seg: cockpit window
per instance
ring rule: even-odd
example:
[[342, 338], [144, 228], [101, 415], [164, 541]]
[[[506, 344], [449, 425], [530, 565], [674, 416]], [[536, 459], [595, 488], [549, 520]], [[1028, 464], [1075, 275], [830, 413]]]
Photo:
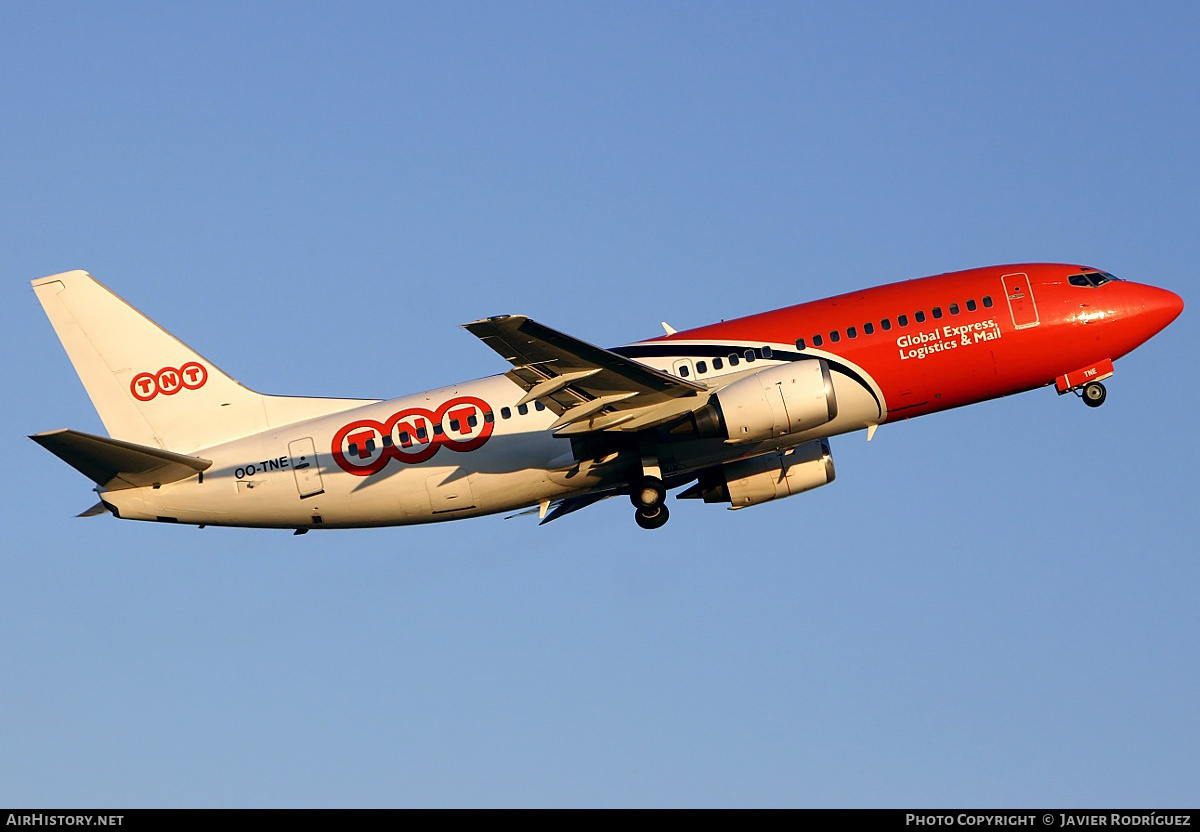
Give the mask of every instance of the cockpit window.
[[1093, 271], [1070, 276], [1068, 280], [1071, 285], [1086, 287], [1097, 287], [1111, 281], [1120, 280], [1109, 273], [1098, 271]]

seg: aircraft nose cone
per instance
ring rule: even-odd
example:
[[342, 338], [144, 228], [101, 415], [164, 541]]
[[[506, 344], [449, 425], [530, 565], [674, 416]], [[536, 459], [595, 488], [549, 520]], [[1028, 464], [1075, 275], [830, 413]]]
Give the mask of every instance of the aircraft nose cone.
[[1164, 289], [1152, 288], [1147, 297], [1145, 305], [1147, 312], [1151, 313], [1159, 324], [1159, 329], [1164, 328], [1176, 319], [1183, 311], [1184, 303], [1181, 297], [1174, 293]]

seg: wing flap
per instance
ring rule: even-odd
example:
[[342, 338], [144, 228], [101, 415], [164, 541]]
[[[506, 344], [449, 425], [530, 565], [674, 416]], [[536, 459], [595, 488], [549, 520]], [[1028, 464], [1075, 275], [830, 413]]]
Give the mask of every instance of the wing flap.
[[209, 468], [213, 463], [209, 460], [67, 429], [32, 434], [31, 439], [101, 486], [114, 490], [175, 482], [195, 475]]
[[523, 316], [511, 315], [488, 318], [463, 325], [466, 329], [515, 366], [506, 376], [527, 391], [519, 404], [539, 401], [559, 417], [551, 428], [562, 435], [602, 430], [636, 430], [665, 421], [704, 405], [707, 386], [678, 377], [572, 337]]

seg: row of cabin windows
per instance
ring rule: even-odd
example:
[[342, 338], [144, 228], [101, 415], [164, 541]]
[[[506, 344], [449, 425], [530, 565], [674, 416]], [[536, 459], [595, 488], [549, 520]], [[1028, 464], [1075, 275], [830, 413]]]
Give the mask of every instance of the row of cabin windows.
[[[711, 371], [716, 372], [724, 369], [726, 362], [730, 368], [739, 366], [742, 360], [751, 363], [759, 358], [771, 359], [773, 354], [769, 345], [754, 349], [746, 349], [742, 354], [732, 353], [725, 357], [711, 358]], [[710, 368], [708, 362], [699, 359], [695, 364], [696, 375], [708, 374]], [[874, 322], [866, 322], [861, 329], [864, 335], [874, 335], [875, 327]], [[907, 327], [910, 323], [907, 315], [902, 314], [896, 317], [896, 324], [900, 327]], [[958, 303], [950, 303], [947, 308], [950, 315], [958, 315], [962, 311]], [[880, 330], [891, 331], [893, 324], [889, 318], [880, 320]], [[846, 328], [846, 338], [853, 339], [858, 338], [858, 329], [852, 326]], [[516, 406], [517, 415], [528, 415], [530, 408], [529, 403]], [[829, 333], [830, 343], [838, 343], [841, 339], [841, 331], [835, 330]], [[507, 406], [500, 409], [501, 419], [511, 419], [513, 410]], [[686, 363], [678, 368], [679, 376], [687, 378], [690, 374], [690, 368]], [[979, 305], [972, 299], [965, 302], [966, 312], [976, 311]], [[813, 335], [811, 341], [813, 346], [820, 347], [824, 342], [823, 335]], [[939, 307], [935, 307], [930, 311], [934, 319], [941, 319], [945, 312]], [[925, 311], [917, 311], [913, 317], [916, 323], [926, 322]], [[991, 296], [984, 296], [982, 303], [983, 308], [992, 308], [994, 304]], [[802, 350], [806, 348], [806, 340], [801, 338], [796, 340], [796, 348]], [[533, 403], [534, 410], [541, 411], [547, 409], [539, 400]], [[469, 425], [475, 428], [477, 417], [473, 415], [467, 419]], [[425, 427], [418, 428], [418, 438], [424, 442]], [[451, 420], [451, 429], [459, 431], [457, 420]], [[440, 426], [434, 426], [434, 434], [441, 434]], [[484, 416], [489, 423], [493, 419], [490, 413]], [[405, 443], [408, 437], [402, 432], [401, 439]], [[390, 444], [390, 437], [384, 437], [385, 445]]]
[[[908, 327], [910, 318], [906, 315], [901, 314], [896, 317], [896, 325], [900, 327]], [[835, 330], [828, 333], [830, 343], [838, 343], [841, 339], [842, 335], [840, 330]], [[845, 333], [848, 339], [856, 339], [859, 333], [857, 327], [851, 326], [846, 328]], [[885, 318], [880, 321], [879, 328], [883, 331], [890, 331], [893, 326], [891, 319]], [[875, 325], [871, 322], [863, 324], [862, 331], [863, 335], [872, 335], [875, 331]], [[814, 347], [821, 347], [824, 343], [824, 335], [818, 334], [812, 337], [811, 342]], [[947, 308], [950, 315], [958, 315], [962, 311], [958, 303], [951, 303]], [[915, 323], [924, 323], [926, 319], [925, 311], [917, 311], [913, 316]], [[941, 319], [945, 314], [941, 307], [934, 307], [931, 311], [933, 319]], [[973, 312], [979, 307], [976, 301], [972, 299], [965, 302], [966, 311]], [[990, 308], [994, 305], [991, 296], [984, 296], [982, 303], [983, 308]], [[806, 342], [804, 338], [796, 339], [796, 348], [802, 350], [806, 348]]]
[[[714, 372], [722, 370], [727, 362], [730, 368], [737, 367], [743, 359], [748, 363], [753, 362], [759, 358], [771, 359], [773, 354], [769, 345], [756, 349], [746, 349], [742, 355], [733, 352], [724, 358], [718, 357], [711, 359], [711, 370]], [[695, 366], [697, 376], [710, 371], [707, 361], [699, 360]], [[868, 322], [862, 326], [863, 335], [874, 335], [875, 329], [874, 323]], [[841, 341], [841, 331], [836, 330], [829, 332], [829, 339], [832, 344]], [[896, 320], [898, 326], [906, 328], [909, 324], [908, 315], [900, 314]], [[852, 326], [845, 329], [848, 340], [858, 338], [858, 329]], [[683, 364], [678, 369], [679, 376], [687, 378], [691, 373], [688, 364]], [[886, 317], [880, 323], [880, 330], [887, 331], [892, 330], [892, 321]], [[972, 312], [977, 310], [978, 305], [973, 298], [965, 302], [966, 311]], [[947, 306], [950, 315], [958, 315], [961, 311], [959, 304], [952, 303]], [[926, 321], [925, 311], [917, 311], [913, 316], [916, 323], [922, 323]], [[823, 336], [819, 334], [812, 337], [812, 346], [819, 347], [824, 344]], [[933, 318], [939, 319], [945, 316], [941, 307], [934, 307], [931, 312]], [[510, 407], [502, 407], [500, 412], [503, 419], [511, 419], [512, 413]], [[516, 407], [518, 415], [526, 415], [529, 411], [529, 404], [523, 404]], [[991, 296], [985, 296], [982, 302], [983, 308], [990, 308], [994, 305]], [[806, 348], [806, 340], [801, 338], [796, 340], [796, 348], [802, 350]], [[540, 401], [536, 401], [532, 404], [537, 411], [546, 409]]]
[[[742, 354], [732, 353], [725, 357], [718, 357], [711, 359], [711, 370], [715, 372], [724, 369], [726, 362], [730, 368], [737, 367], [743, 359], [748, 363], [755, 361], [759, 358], [770, 359], [774, 356], [770, 347], [764, 346], [756, 349], [746, 349]], [[709, 372], [709, 363], [704, 360], [698, 360], [695, 366], [696, 374], [701, 375]], [[688, 377], [691, 371], [687, 364], [682, 364], [678, 370], [680, 377]]]
[[[748, 364], [760, 358], [771, 359], [773, 355], [770, 347], [764, 346], [757, 349], [747, 349], [742, 354], [732, 353], [725, 357], [711, 358], [711, 370], [715, 372], [724, 369], [726, 361], [731, 368], [739, 366], [743, 358]], [[700, 359], [695, 366], [697, 375], [705, 374], [710, 371], [708, 362]], [[427, 440], [428, 434], [425, 426], [416, 428], [416, 439], [422, 443]], [[874, 322], [866, 322], [861, 329], [864, 335], [874, 335], [875, 327]], [[895, 320], [899, 327], [909, 326], [908, 315], [900, 314]], [[846, 337], [851, 340], [858, 337], [857, 327], [851, 326], [846, 328]], [[516, 406], [517, 415], [528, 415], [530, 407], [529, 403]], [[829, 333], [830, 343], [838, 343], [841, 339], [841, 331], [835, 330]], [[958, 303], [950, 303], [947, 308], [950, 315], [958, 315], [961, 311]], [[884, 331], [892, 330], [891, 319], [885, 318], [880, 321], [880, 329]], [[501, 419], [512, 418], [512, 409], [506, 406], [500, 409]], [[450, 429], [462, 434], [461, 425], [457, 419], [450, 419]], [[917, 311], [913, 317], [916, 323], [923, 323], [926, 319], [925, 311]], [[966, 311], [973, 312], [978, 308], [976, 301], [972, 299], [965, 302]], [[811, 340], [813, 346], [820, 347], [824, 342], [823, 336], [817, 333]], [[402, 431], [399, 436], [401, 443], [406, 446], [412, 441], [407, 432]], [[940, 307], [934, 307], [931, 311], [933, 319], [941, 319], [944, 314]], [[679, 376], [688, 378], [690, 371], [688, 364], [679, 367]], [[469, 427], [474, 428], [478, 423], [478, 417], [472, 414], [466, 420]], [[982, 302], [983, 308], [990, 308], [994, 305], [991, 296], [985, 296]], [[534, 401], [532, 406], [536, 412], [547, 409], [540, 401]], [[802, 350], [806, 348], [806, 340], [801, 338], [796, 340], [796, 348]], [[391, 447], [391, 435], [382, 437], [384, 446]], [[441, 425], [433, 425], [433, 433], [440, 436], [442, 432]], [[374, 452], [374, 440], [368, 440], [366, 444], [369, 452]], [[490, 412], [484, 415], [485, 422], [492, 422], [494, 418]], [[357, 448], [352, 444], [350, 450], [355, 453]]]
[[[521, 404], [516, 407], [516, 410], [519, 415], [527, 415], [530, 409], [530, 404]], [[512, 417], [512, 410], [508, 407], [502, 407], [500, 413], [502, 419], [508, 419]], [[536, 401], [532, 403], [535, 411], [542, 411], [546, 409], [544, 405], [540, 401]]]
[[[424, 443], [429, 439], [429, 429], [424, 425], [420, 425], [411, 432], [402, 429], [397, 435], [401, 446], [408, 447], [415, 442]], [[459, 419], [454, 418], [449, 421], [449, 427], [451, 431], [462, 434], [467, 432]], [[472, 429], [479, 425], [479, 415], [472, 414], [465, 419], [466, 425]], [[374, 438], [365, 440], [364, 446], [368, 454], [373, 454], [377, 447]], [[386, 448], [392, 447], [394, 443], [391, 434], [382, 436], [382, 445]], [[431, 431], [436, 438], [444, 434], [441, 424], [434, 424]], [[358, 448], [357, 443], [351, 442], [347, 448], [353, 456], [358, 454]], [[485, 413], [483, 417], [484, 421], [490, 423], [494, 421], [492, 413]]]
[[[718, 357], [711, 359], [711, 370], [715, 372], [724, 369], [727, 362], [729, 367], [738, 367], [743, 360], [748, 363], [761, 359], [771, 359], [774, 355], [769, 345], [754, 349], [746, 349], [742, 354], [732, 353], [724, 357]], [[697, 375], [705, 374], [710, 371], [709, 363], [703, 359], [696, 362], [695, 369]], [[530, 409], [530, 404], [521, 404], [516, 407], [517, 415], [527, 415]], [[513, 416], [512, 409], [506, 406], [501, 408], [500, 415], [502, 419], [509, 419]], [[691, 373], [689, 366], [685, 364], [679, 367], [679, 376], [688, 377]], [[547, 408], [539, 401], [535, 401], [531, 404], [534, 410], [541, 411]]]

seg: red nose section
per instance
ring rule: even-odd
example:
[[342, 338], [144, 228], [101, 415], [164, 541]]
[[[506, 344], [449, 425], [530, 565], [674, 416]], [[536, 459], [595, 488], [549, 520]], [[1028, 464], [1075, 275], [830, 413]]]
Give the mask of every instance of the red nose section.
[[1145, 308], [1148, 319], [1155, 325], [1154, 332], [1161, 331], [1180, 315], [1184, 307], [1184, 302], [1179, 296], [1170, 291], [1154, 287], [1146, 287]]

